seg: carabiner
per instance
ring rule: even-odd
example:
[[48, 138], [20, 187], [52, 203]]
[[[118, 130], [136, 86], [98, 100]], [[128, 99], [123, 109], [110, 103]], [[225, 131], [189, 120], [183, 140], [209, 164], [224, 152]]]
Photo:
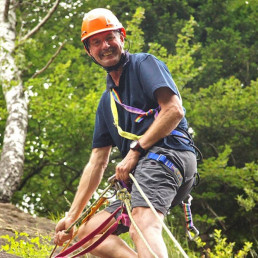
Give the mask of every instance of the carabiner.
[[[193, 198], [189, 193], [188, 196], [187, 204], [191, 205], [191, 200], [192, 202]], [[183, 204], [185, 204], [183, 200], [182, 203]]]
[[[182, 201], [183, 208], [184, 208], [186, 223], [186, 230], [190, 240], [192, 241], [196, 239], [199, 235], [199, 232], [193, 224], [193, 221], [190, 206], [191, 206], [191, 202], [193, 199], [193, 198], [189, 193], [188, 196], [187, 203], [185, 203]], [[194, 237], [192, 237], [191, 232], [192, 230], [194, 234]]]
[[[187, 230], [187, 234], [188, 234], [190, 240], [192, 241], [196, 239], [199, 235], [199, 231], [197, 230], [195, 226], [192, 226], [190, 230]], [[194, 231], [194, 236], [193, 238], [190, 231]]]

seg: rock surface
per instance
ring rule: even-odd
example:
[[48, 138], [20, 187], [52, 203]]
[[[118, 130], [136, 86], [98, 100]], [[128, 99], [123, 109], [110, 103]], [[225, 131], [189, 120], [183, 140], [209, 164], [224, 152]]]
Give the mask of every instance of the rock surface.
[[[13, 205], [9, 203], [0, 203], [0, 236], [8, 235], [15, 236], [15, 231], [20, 232], [18, 233], [24, 232], [28, 233], [31, 238], [36, 237], [38, 233], [45, 236], [47, 235], [52, 236], [54, 235], [55, 223], [48, 219], [39, 217], [35, 218], [29, 214], [25, 213]], [[0, 258], [14, 258], [19, 256], [12, 255], [2, 252], [0, 252]], [[0, 237], [0, 249], [3, 244], [5, 244], [5, 240]]]
[[[15, 231], [21, 233], [25, 233], [29, 234], [30, 238], [36, 237], [39, 234], [53, 238], [55, 229], [55, 223], [48, 219], [40, 217], [35, 218], [29, 214], [25, 213], [13, 205], [9, 203], [0, 203], [0, 237], [5, 235], [15, 236]], [[18, 256], [5, 253], [6, 252], [0, 252], [0, 258], [17, 258]], [[0, 238], [0, 249], [3, 244], [5, 244], [5, 239]], [[98, 257], [88, 254], [87, 255], [88, 258], [96, 258]], [[56, 255], [58, 252], [58, 250], [61, 251], [61, 247], [59, 247], [55, 253]], [[23, 257], [26, 258], [28, 257]], [[41, 258], [43, 257], [38, 257]]]

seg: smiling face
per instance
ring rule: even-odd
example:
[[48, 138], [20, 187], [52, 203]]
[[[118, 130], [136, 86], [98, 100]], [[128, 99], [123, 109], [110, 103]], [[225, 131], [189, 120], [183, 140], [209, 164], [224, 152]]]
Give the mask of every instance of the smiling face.
[[119, 32], [115, 31], [108, 31], [106, 32], [100, 33], [90, 37], [88, 42], [89, 44], [89, 54], [100, 64], [105, 67], [108, 67], [116, 65], [119, 61], [121, 57], [121, 55], [124, 51], [123, 47], [124, 45], [124, 37]]

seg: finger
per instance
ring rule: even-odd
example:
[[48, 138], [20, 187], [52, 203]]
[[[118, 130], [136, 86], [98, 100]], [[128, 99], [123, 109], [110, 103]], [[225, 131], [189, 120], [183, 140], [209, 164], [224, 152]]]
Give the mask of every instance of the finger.
[[119, 171], [118, 169], [117, 178], [119, 180], [125, 181], [124, 180], [128, 177], [126, 176], [127, 174], [125, 169], [120, 169]]
[[61, 219], [58, 224], [57, 224], [55, 228], [55, 232], [56, 234], [60, 231], [64, 230], [65, 228], [65, 226], [63, 222], [63, 219]]
[[116, 179], [119, 180], [123, 180], [121, 179], [122, 173], [122, 168], [120, 162], [116, 167]]
[[54, 237], [54, 243], [59, 246], [63, 245], [62, 244], [59, 238], [58, 234], [57, 233]]
[[61, 231], [57, 233], [54, 238], [54, 243], [60, 246], [62, 246], [64, 242], [68, 241], [67, 240], [71, 239], [72, 236], [71, 232], [67, 233], [64, 232], [66, 231]]

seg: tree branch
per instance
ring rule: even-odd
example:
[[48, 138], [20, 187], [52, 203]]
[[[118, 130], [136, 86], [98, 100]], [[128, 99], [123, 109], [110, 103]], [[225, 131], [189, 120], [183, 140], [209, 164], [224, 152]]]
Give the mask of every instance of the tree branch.
[[44, 67], [40, 70], [34, 73], [32, 77], [30, 78], [34, 78], [45, 71], [54, 60], [56, 57], [60, 52], [66, 42], [66, 39], [59, 47], [57, 51], [55, 53], [50, 59]]
[[217, 157], [219, 153], [220, 152], [218, 152], [216, 147], [211, 143], [207, 142], [209, 143], [205, 142], [203, 143], [206, 144], [210, 146], [216, 155]]
[[20, 45], [30, 37], [36, 33], [48, 20], [50, 18], [57, 8], [59, 4], [60, 0], [56, 0], [55, 4], [54, 5], [49, 11], [46, 16], [42, 19], [42, 21], [38, 24], [22, 38], [19, 44]]
[[80, 177], [83, 171], [83, 170], [80, 171], [69, 166], [65, 165], [62, 163], [59, 164], [62, 166], [63, 166], [68, 169], [76, 173], [75, 174], [69, 181], [70, 182], [67, 182], [67, 178], [65, 178], [61, 176], [61, 180], [63, 181], [63, 185], [64, 185], [66, 190], [68, 190], [72, 192], [74, 192], [74, 190], [72, 186], [72, 184], [76, 179]]
[[3, 16], [4, 22], [6, 22], [8, 21], [8, 16], [10, 4], [10, 0], [6, 0], [5, 2], [4, 17]]
[[63, 165], [65, 164], [62, 162], [57, 162], [59, 163], [55, 163], [52, 165], [58, 166], [62, 166], [74, 172], [78, 175], [80, 176], [82, 172], [82, 171], [76, 169], [67, 165]]
[[220, 225], [221, 225], [224, 230], [225, 230], [227, 229], [225, 224], [224, 223], [219, 217], [217, 214], [210, 206], [206, 201], [203, 201], [204, 206], [206, 206], [206, 207], [214, 216], [218, 221]]
[[29, 179], [36, 175], [40, 173], [44, 167], [49, 165], [49, 162], [47, 160], [43, 160], [43, 161], [39, 163], [37, 167], [26, 176], [23, 179], [18, 189], [19, 191], [22, 190], [22, 189], [28, 181]]

